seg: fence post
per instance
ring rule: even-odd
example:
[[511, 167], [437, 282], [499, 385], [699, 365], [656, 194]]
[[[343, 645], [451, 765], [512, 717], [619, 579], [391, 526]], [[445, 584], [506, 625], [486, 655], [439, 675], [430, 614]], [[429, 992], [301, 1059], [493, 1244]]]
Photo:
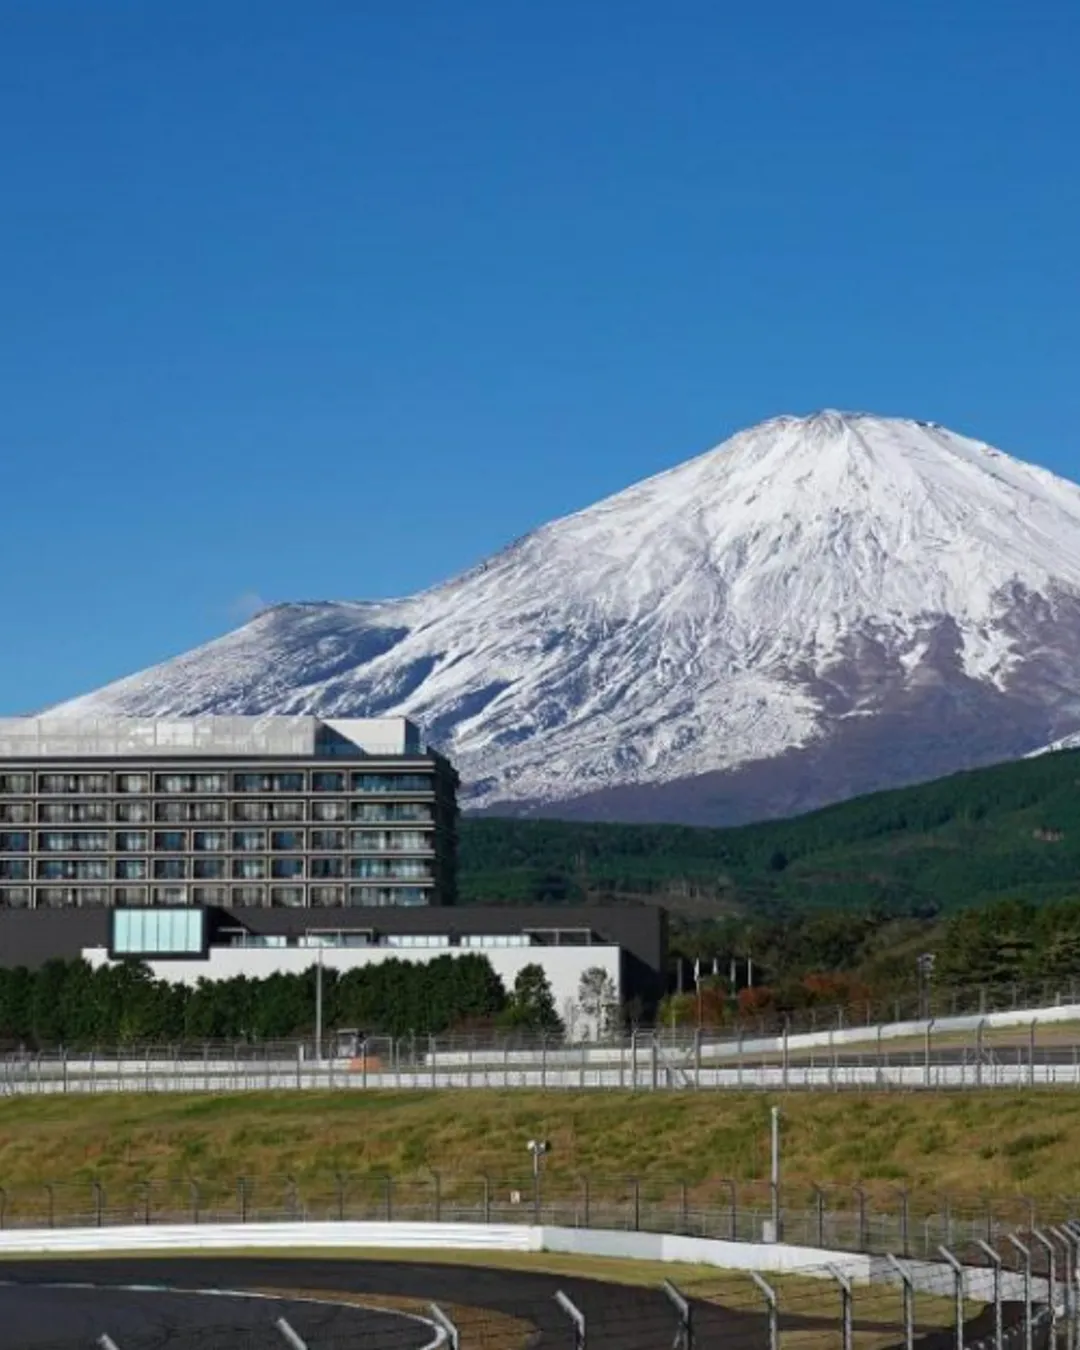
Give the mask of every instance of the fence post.
[[812, 1183], [812, 1188], [815, 1199], [816, 1225], [816, 1241], [819, 1248], [825, 1248], [825, 1193], [819, 1185]]
[[55, 1205], [54, 1188], [51, 1183], [46, 1183], [44, 1188], [48, 1197], [48, 1215], [49, 1221], [48, 1225], [50, 1229], [55, 1227]]
[[555, 1301], [571, 1321], [574, 1331], [574, 1350], [586, 1350], [587, 1342], [586, 1320], [583, 1314], [563, 1291], [559, 1290], [555, 1295]]
[[913, 1350], [915, 1337], [914, 1296], [914, 1285], [909, 1271], [891, 1254], [887, 1254], [886, 1259], [901, 1280], [902, 1294], [902, 1311], [904, 1326], [904, 1340], [905, 1350]]
[[729, 1186], [730, 1198], [730, 1241], [738, 1241], [738, 1213], [737, 1184], [732, 1178], [725, 1183]]
[[1042, 1231], [1036, 1228], [1031, 1230], [1031, 1237], [1047, 1252], [1048, 1266], [1047, 1289], [1048, 1295], [1047, 1302], [1050, 1314], [1050, 1343], [1055, 1344], [1057, 1323], [1056, 1272], [1056, 1254], [1054, 1245], [1045, 1235]]
[[689, 1231], [688, 1214], [688, 1187], [685, 1180], [680, 1183], [680, 1230], [683, 1235], [687, 1235]]
[[1029, 1051], [1028, 1078], [1029, 1086], [1034, 1086], [1035, 1082], [1035, 1062], [1037, 1022], [1033, 1019], [1029, 1027], [1029, 1042], [1028, 1047]]
[[443, 1311], [437, 1304], [433, 1303], [429, 1305], [429, 1311], [433, 1320], [445, 1335], [448, 1350], [459, 1350], [460, 1344], [460, 1334], [456, 1325]]
[[385, 1200], [386, 1220], [389, 1224], [393, 1219], [393, 1178], [388, 1174], [385, 1179]]
[[238, 1181], [238, 1190], [241, 1222], [246, 1224], [248, 1209], [248, 1196], [247, 1179], [241, 1176]]
[[200, 1194], [198, 1182], [193, 1179], [190, 1183], [191, 1200], [192, 1220], [193, 1224], [198, 1225], [200, 1221]]
[[976, 1244], [989, 1260], [993, 1271], [992, 1281], [994, 1314], [994, 1350], [1003, 1350], [1004, 1337], [1002, 1291], [1002, 1259], [999, 1253], [986, 1241], [979, 1239]]
[[750, 1277], [766, 1300], [769, 1329], [768, 1334], [768, 1344], [769, 1350], [779, 1350], [779, 1314], [777, 1298], [775, 1291], [756, 1271], [749, 1271]]
[[95, 1223], [98, 1228], [103, 1227], [103, 1216], [104, 1206], [103, 1187], [99, 1180], [92, 1181], [92, 1188], [94, 1196], [95, 1212]]
[[640, 1180], [636, 1177], [631, 1179], [632, 1184], [633, 1204], [633, 1227], [632, 1231], [636, 1232], [640, 1231]]
[[932, 1016], [928, 1018], [925, 1030], [924, 1063], [924, 1084], [928, 1089], [931, 1085], [932, 1034], [935, 1019]]
[[859, 1185], [855, 1185], [853, 1189], [856, 1195], [858, 1204], [858, 1240], [857, 1245], [859, 1250], [864, 1252], [868, 1249], [869, 1243], [867, 1216], [867, 1198], [865, 1189]]
[[900, 1233], [902, 1254], [905, 1258], [910, 1257], [910, 1195], [907, 1188], [898, 1188], [901, 1203], [900, 1220]]
[[6, 1222], [7, 1196], [6, 1188], [0, 1186], [0, 1231], [4, 1230]]
[[849, 1278], [836, 1266], [828, 1264], [826, 1269], [839, 1287], [841, 1292], [841, 1324], [842, 1350], [852, 1350], [853, 1340], [852, 1287]]
[[294, 1350], [308, 1350], [307, 1344], [299, 1335], [284, 1317], [279, 1317], [274, 1324], [284, 1341]]
[[586, 1175], [583, 1179], [583, 1192], [584, 1210], [583, 1217], [584, 1221], [583, 1225], [587, 1230], [590, 1226], [591, 1213], [590, 1198], [590, 1186], [589, 1177]]
[[673, 1344], [673, 1350], [693, 1350], [693, 1325], [692, 1306], [672, 1282], [665, 1279], [662, 1287], [665, 1294], [675, 1310], [678, 1320], [678, 1327]]
[[1064, 1263], [1062, 1283], [1063, 1293], [1063, 1309], [1066, 1327], [1067, 1350], [1075, 1350], [1076, 1340], [1075, 1310], [1076, 1296], [1073, 1236], [1066, 1227], [1052, 1227], [1047, 1231], [1061, 1242], [1064, 1250]]
[[939, 1245], [938, 1252], [950, 1267], [954, 1276], [956, 1312], [956, 1350], [964, 1350], [964, 1268], [951, 1251], [945, 1245]]
[[440, 1223], [442, 1219], [441, 1175], [438, 1171], [432, 1170], [433, 1184], [434, 1218], [435, 1223]]
[[1024, 1315], [1024, 1350], [1033, 1350], [1032, 1303], [1032, 1268], [1031, 1249], [1012, 1234], [1007, 1234], [1006, 1239], [1020, 1255], [1023, 1261]]

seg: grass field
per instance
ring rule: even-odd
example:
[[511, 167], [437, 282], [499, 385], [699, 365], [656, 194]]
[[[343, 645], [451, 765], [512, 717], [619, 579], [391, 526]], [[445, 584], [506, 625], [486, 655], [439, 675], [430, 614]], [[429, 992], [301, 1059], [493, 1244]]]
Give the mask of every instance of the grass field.
[[111, 1189], [135, 1180], [225, 1182], [231, 1179], [292, 1176], [301, 1184], [341, 1173], [356, 1177], [418, 1177], [436, 1170], [449, 1181], [458, 1176], [525, 1179], [530, 1166], [525, 1141], [542, 1136], [553, 1144], [544, 1168], [550, 1185], [589, 1177], [679, 1178], [694, 1184], [713, 1178], [755, 1179], [767, 1175], [768, 1111], [774, 1099], [783, 1107], [784, 1185], [866, 1183], [870, 1191], [906, 1186], [915, 1195], [1026, 1195], [1048, 1197], [1080, 1193], [1080, 1095], [1064, 1092], [790, 1094], [785, 1097], [727, 1093], [552, 1093], [461, 1092], [78, 1096], [12, 1099], [0, 1105], [0, 1183], [7, 1189], [53, 1182], [98, 1180]]

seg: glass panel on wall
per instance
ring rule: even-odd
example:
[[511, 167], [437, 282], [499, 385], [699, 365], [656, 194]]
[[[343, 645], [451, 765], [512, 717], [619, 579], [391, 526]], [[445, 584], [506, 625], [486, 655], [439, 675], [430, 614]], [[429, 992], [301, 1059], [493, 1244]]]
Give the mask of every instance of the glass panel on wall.
[[283, 801], [272, 803], [271, 818], [274, 822], [303, 821], [305, 813], [303, 801]]
[[69, 887], [39, 887], [36, 893], [37, 907], [59, 908], [69, 906], [73, 906], [76, 902], [76, 889]]
[[234, 831], [232, 837], [232, 845], [235, 850], [246, 851], [265, 851], [267, 843], [267, 832], [259, 830], [246, 830], [242, 831]]
[[[118, 909], [113, 912], [111, 923], [111, 951], [117, 955], [201, 956], [205, 949], [205, 916], [202, 910], [189, 908], [172, 911], [136, 910]], [[162, 896], [185, 888], [157, 888], [154, 893], [155, 903], [171, 903]]]
[[23, 773], [6, 773], [0, 774], [0, 794], [11, 795], [29, 795], [33, 790], [33, 777], [30, 772]]
[[171, 773], [155, 775], [154, 786], [156, 792], [167, 793], [190, 793], [194, 788], [194, 779], [193, 774]]
[[0, 831], [0, 852], [9, 853], [16, 853], [29, 852], [30, 844], [30, 834], [26, 831]]
[[0, 880], [29, 880], [29, 859], [21, 859], [0, 857]]
[[275, 878], [289, 878], [302, 877], [304, 873], [304, 862], [302, 858], [286, 857], [276, 858], [272, 859], [272, 868], [271, 875]]
[[233, 790], [237, 792], [269, 792], [271, 788], [270, 774], [251, 772], [241, 772], [233, 774]]
[[266, 887], [246, 885], [233, 887], [231, 893], [231, 903], [238, 905], [264, 905], [266, 898]]
[[156, 905], [187, 905], [189, 900], [188, 888], [184, 886], [160, 886], [151, 888], [151, 904]]
[[30, 823], [33, 817], [32, 804], [28, 803], [0, 803], [0, 822], [7, 824], [13, 824]]
[[225, 801], [211, 801], [192, 803], [191, 819], [199, 823], [223, 822], [227, 819], [226, 805]]
[[195, 886], [192, 891], [194, 904], [209, 905], [222, 905], [228, 902], [228, 888], [223, 886]]
[[109, 904], [109, 887], [93, 886], [95, 887], [83, 887], [78, 890], [77, 903], [84, 907], [103, 907]]
[[312, 771], [312, 790], [316, 792], [340, 792], [345, 790], [345, 774], [338, 771]]
[[1, 886], [0, 891], [0, 907], [9, 908], [28, 908], [30, 901], [30, 891], [28, 887], [19, 887]]
[[118, 880], [145, 880], [148, 875], [148, 861], [144, 858], [131, 858], [129, 859], [117, 859], [115, 863], [115, 875]]
[[149, 775], [145, 773], [121, 773], [117, 775], [116, 786], [118, 793], [146, 793], [149, 789]]
[[423, 888], [403, 886], [398, 887], [350, 886], [348, 890], [349, 904], [355, 906], [424, 906], [430, 904], [430, 892]]
[[116, 905], [146, 905], [148, 900], [147, 888], [139, 886], [117, 886], [114, 892], [114, 900]]
[[187, 860], [183, 858], [156, 858], [153, 863], [153, 875], [156, 880], [178, 880], [185, 879], [187, 875]]
[[76, 775], [56, 773], [43, 773], [38, 775], [38, 792], [51, 794], [58, 793], [74, 793], [77, 789], [77, 780]]
[[346, 819], [347, 805], [344, 801], [330, 800], [312, 802], [311, 807], [312, 819], [316, 821], [342, 821]]
[[276, 830], [271, 832], [271, 848], [280, 851], [302, 850], [304, 846], [304, 832], [300, 830]]
[[400, 823], [429, 822], [433, 819], [432, 807], [428, 804], [419, 802], [399, 803], [364, 802], [352, 802], [351, 807], [351, 816], [354, 821], [374, 823]]
[[226, 862], [224, 858], [195, 858], [193, 866], [193, 874], [196, 879], [213, 879], [224, 878], [226, 874]]
[[289, 907], [304, 907], [304, 890], [302, 886], [273, 886], [270, 890], [270, 902], [272, 906]]
[[180, 823], [188, 821], [191, 815], [191, 804], [183, 801], [156, 802], [154, 810], [155, 821], [167, 823]]
[[227, 774], [220, 772], [199, 773], [194, 776], [194, 788], [196, 792], [208, 794], [215, 793], [225, 793], [228, 789], [228, 783]]
[[339, 850], [345, 848], [345, 831], [340, 829], [313, 829], [310, 834], [311, 848], [317, 850]]
[[354, 773], [352, 775], [352, 788], [353, 792], [372, 793], [398, 793], [429, 792], [433, 791], [433, 777], [425, 774], [393, 773], [380, 774], [376, 773]]
[[123, 830], [115, 832], [115, 849], [120, 852], [146, 851], [148, 844], [148, 832], [139, 830]]
[[272, 774], [272, 790], [276, 792], [303, 792], [305, 788], [305, 773], [298, 771], [280, 772]]
[[77, 791], [83, 793], [108, 793], [110, 785], [110, 776], [106, 773], [84, 773], [77, 776]]
[[311, 860], [311, 877], [316, 878], [339, 878], [345, 876], [344, 857], [338, 857], [316, 857]]
[[195, 831], [193, 835], [193, 847], [195, 851], [220, 851], [225, 849], [227, 845], [227, 833], [223, 831]]

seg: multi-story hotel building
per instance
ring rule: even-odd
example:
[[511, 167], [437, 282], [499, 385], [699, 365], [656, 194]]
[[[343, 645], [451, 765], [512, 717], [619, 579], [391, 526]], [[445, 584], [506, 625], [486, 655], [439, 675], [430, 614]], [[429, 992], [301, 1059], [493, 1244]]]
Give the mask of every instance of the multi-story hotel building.
[[455, 901], [457, 777], [449, 761], [422, 744], [417, 728], [405, 719], [341, 719], [212, 716], [170, 720], [111, 719], [88, 722], [46, 718], [0, 719], [0, 909], [91, 908], [148, 906], [267, 907], [319, 909], [445, 905]]

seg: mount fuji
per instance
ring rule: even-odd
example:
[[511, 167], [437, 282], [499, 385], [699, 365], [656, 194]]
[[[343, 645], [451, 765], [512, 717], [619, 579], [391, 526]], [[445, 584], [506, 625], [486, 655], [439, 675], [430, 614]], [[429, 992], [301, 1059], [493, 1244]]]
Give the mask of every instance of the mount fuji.
[[279, 712], [414, 717], [460, 767], [466, 809], [612, 819], [728, 823], [803, 810], [852, 795], [1028, 753], [1080, 727], [1080, 487], [934, 423], [830, 411], [766, 421], [698, 457], [529, 534], [470, 571], [415, 596], [382, 602], [278, 604], [217, 641], [50, 710], [52, 716]]

